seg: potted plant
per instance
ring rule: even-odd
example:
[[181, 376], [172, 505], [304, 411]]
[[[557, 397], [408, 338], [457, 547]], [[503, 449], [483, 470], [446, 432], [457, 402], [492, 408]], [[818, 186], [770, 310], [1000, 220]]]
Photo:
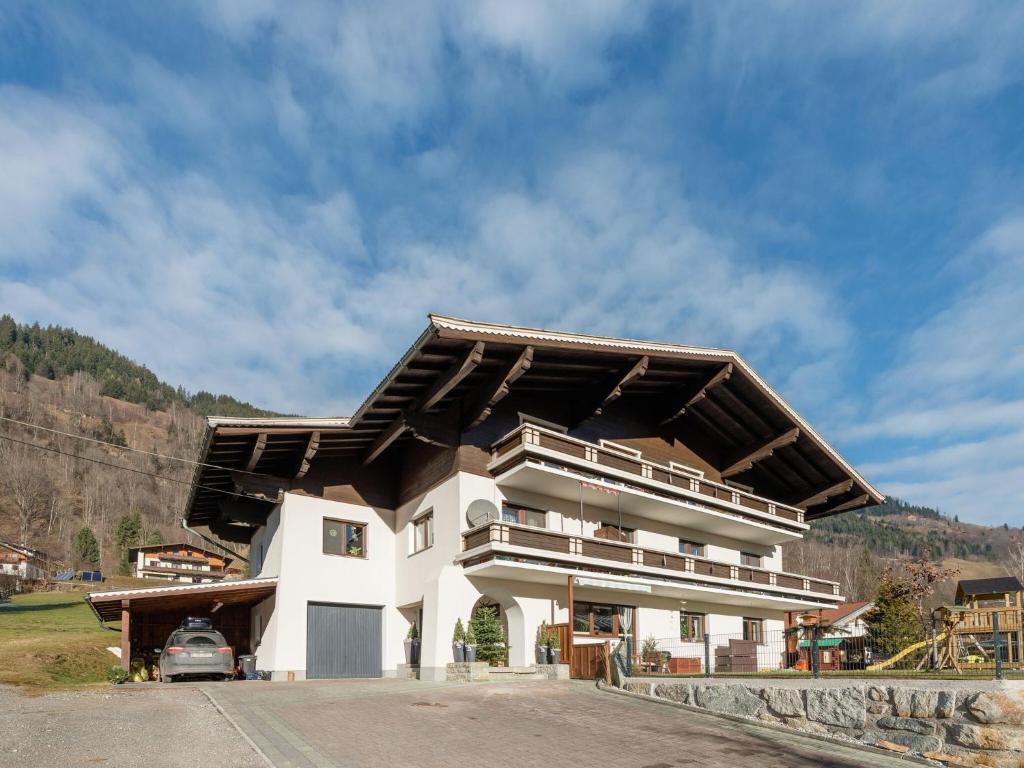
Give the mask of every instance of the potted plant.
[[416, 623], [411, 623], [404, 643], [405, 647], [406, 662], [410, 665], [418, 665], [419, 661], [419, 648], [420, 644]]
[[461, 663], [466, 661], [465, 654], [465, 648], [466, 634], [464, 626], [460, 617], [456, 622], [452, 638], [453, 648], [453, 658], [456, 663]]
[[537, 630], [536, 640], [535, 657], [537, 664], [544, 664], [548, 663], [548, 629], [546, 621], [542, 621]]
[[556, 665], [560, 664], [560, 642], [558, 633], [552, 629], [548, 637], [548, 644], [550, 660], [550, 663]]
[[465, 644], [464, 648], [465, 656], [465, 661], [469, 663], [474, 663], [476, 660], [477, 640], [473, 625], [471, 621], [465, 634]]
[[657, 671], [661, 664], [662, 659], [661, 654], [658, 648], [657, 641], [653, 635], [648, 635], [641, 644], [640, 656], [645, 666], [652, 671]]
[[504, 631], [495, 606], [481, 606], [475, 610], [469, 624], [476, 649], [475, 657], [494, 666], [500, 666], [507, 656]]

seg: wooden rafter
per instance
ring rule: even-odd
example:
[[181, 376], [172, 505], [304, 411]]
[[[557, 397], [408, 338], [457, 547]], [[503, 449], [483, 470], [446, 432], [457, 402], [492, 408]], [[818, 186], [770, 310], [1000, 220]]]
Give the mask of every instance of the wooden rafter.
[[792, 444], [798, 439], [800, 432], [799, 428], [793, 428], [760, 444], [736, 453], [731, 459], [729, 465], [721, 473], [721, 477], [726, 478], [739, 474], [751, 468], [754, 463], [770, 457], [776, 449]]
[[370, 464], [396, 440], [416, 421], [421, 428], [414, 431], [417, 438], [434, 442], [434, 431], [424, 426], [428, 421], [416, 418], [438, 403], [483, 361], [485, 343], [479, 340], [468, 350], [466, 354], [439, 377], [415, 404], [407, 410], [400, 411], [391, 423], [379, 434], [365, 454], [362, 463], [363, 467]]
[[710, 390], [716, 387], [729, 379], [733, 371], [733, 365], [729, 363], [722, 367], [705, 382], [696, 393], [688, 396], [681, 403], [677, 403], [671, 406], [666, 410], [666, 414], [661, 420], [660, 424], [666, 424], [682, 416], [687, 409], [704, 398]]
[[427, 411], [440, 401], [483, 361], [485, 346], [484, 342], [480, 341], [473, 345], [464, 356], [440, 376], [431, 386], [411, 410], [410, 412]]
[[367, 451], [362, 462], [363, 467], [370, 464], [396, 440], [401, 436], [406, 427], [405, 415], [399, 415], [396, 419], [391, 422], [378, 436]]
[[853, 479], [849, 479], [836, 483], [831, 483], [825, 486], [820, 487], [810, 492], [803, 498], [794, 502], [793, 506], [799, 507], [805, 509], [810, 506], [823, 503], [829, 498], [844, 493], [848, 492], [852, 489], [853, 483]]
[[230, 477], [237, 491], [255, 499], [277, 503], [283, 500], [283, 493], [291, 487], [291, 483], [289, 479], [267, 475], [248, 474], [231, 470]]
[[310, 468], [311, 462], [317, 452], [320, 442], [320, 431], [315, 431], [311, 433], [302, 458], [299, 463], [298, 469], [295, 473], [294, 478], [299, 479], [305, 476]]
[[458, 444], [458, 421], [446, 412], [439, 415], [420, 413], [410, 414], [404, 417], [405, 427], [410, 430], [414, 438], [434, 445], [450, 447]]
[[582, 406], [578, 409], [574, 421], [575, 425], [601, 414], [606, 407], [621, 396], [623, 389], [646, 373], [649, 363], [649, 356], [643, 356], [632, 361], [626, 366], [595, 384], [589, 393], [581, 398]]
[[245, 472], [252, 472], [258, 463], [266, 447], [268, 436], [266, 432], [262, 432], [258, 434], [257, 439], [245, 467]]
[[845, 502], [837, 504], [819, 513], [815, 514], [815, 517], [819, 517], [833, 514], [862, 506], [868, 502], [870, 498], [869, 494], [865, 493]]
[[535, 349], [531, 346], [527, 346], [511, 363], [498, 373], [473, 401], [463, 408], [462, 417], [463, 430], [468, 431], [478, 426], [490, 416], [494, 406], [508, 394], [512, 384], [531, 368]]

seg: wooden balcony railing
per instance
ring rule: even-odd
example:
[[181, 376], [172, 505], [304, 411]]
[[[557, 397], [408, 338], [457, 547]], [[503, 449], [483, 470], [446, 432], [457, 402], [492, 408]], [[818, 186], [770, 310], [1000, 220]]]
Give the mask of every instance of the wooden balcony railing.
[[[570, 557], [561, 558], [557, 555], [585, 557], [607, 562], [609, 570], [631, 571], [638, 575], [638, 567], [659, 569], [678, 572], [687, 582], [700, 582], [702, 577], [731, 582], [738, 586], [752, 585], [763, 591], [793, 590], [820, 596], [838, 597], [840, 592], [838, 583], [746, 566], [721, 562], [699, 557], [640, 547], [629, 543], [622, 543], [502, 522], [490, 522], [463, 533], [463, 551], [469, 551], [492, 543], [497, 549], [502, 545], [537, 550], [539, 558], [544, 556], [540, 553], [553, 553], [553, 559], [572, 567], [575, 561]], [[708, 581], [709, 584], [720, 585], [718, 581]]]
[[[527, 422], [500, 439], [492, 447], [491, 472], [496, 475], [528, 460], [531, 454], [549, 462], [553, 461], [551, 451], [558, 455], [558, 460], [578, 470], [601, 475], [601, 468], [612, 470], [607, 477], [611, 482], [677, 501], [681, 500], [709, 505], [745, 519], [800, 531], [806, 530], [803, 510], [748, 493], [732, 487], [697, 477], [674, 468], [629, 455], [606, 446], [595, 445]], [[633, 476], [632, 482], [625, 482], [620, 473]]]

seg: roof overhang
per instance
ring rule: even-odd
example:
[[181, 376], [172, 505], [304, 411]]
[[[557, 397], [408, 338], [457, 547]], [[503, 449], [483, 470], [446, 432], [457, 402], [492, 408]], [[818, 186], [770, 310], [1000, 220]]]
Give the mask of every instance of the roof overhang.
[[[806, 509], [806, 520], [881, 503], [885, 498], [734, 351], [475, 322], [431, 314], [427, 328], [350, 418], [210, 418], [186, 513], [189, 525], [210, 525], [213, 532], [230, 541], [251, 509], [253, 520], [266, 513], [280, 498], [239, 488], [245, 477], [269, 477], [278, 489], [303, 476], [311, 461], [333, 456], [368, 463], [392, 448], [417, 438], [438, 444], [458, 443], [458, 431], [471, 430], [487, 419], [496, 401], [510, 392], [529, 398], [549, 396], [584, 405], [581, 421], [621, 402], [638, 404], [653, 414], [653, 422], [660, 430], [697, 432], [714, 448], [723, 472], [742, 484], [773, 489], [776, 500]], [[456, 430], [437, 429], [454, 412]]]
[[277, 578], [268, 578], [199, 584], [91, 592], [85, 598], [101, 622], [120, 620], [122, 608], [127, 607], [134, 616], [178, 610], [214, 611], [216, 605], [254, 605], [275, 593], [277, 585]]

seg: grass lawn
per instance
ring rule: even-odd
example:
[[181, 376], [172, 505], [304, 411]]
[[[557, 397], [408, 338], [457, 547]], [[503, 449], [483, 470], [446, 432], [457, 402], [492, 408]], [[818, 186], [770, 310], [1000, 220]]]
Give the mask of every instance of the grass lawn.
[[9, 603], [0, 604], [0, 684], [13, 684], [47, 688], [77, 686], [105, 682], [107, 671], [119, 661], [105, 647], [119, 645], [119, 633], [102, 629], [80, 592], [47, 592], [15, 595]]

